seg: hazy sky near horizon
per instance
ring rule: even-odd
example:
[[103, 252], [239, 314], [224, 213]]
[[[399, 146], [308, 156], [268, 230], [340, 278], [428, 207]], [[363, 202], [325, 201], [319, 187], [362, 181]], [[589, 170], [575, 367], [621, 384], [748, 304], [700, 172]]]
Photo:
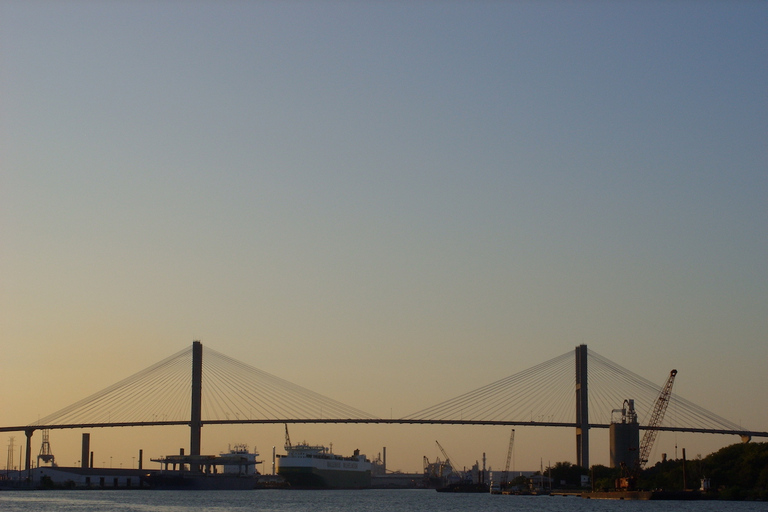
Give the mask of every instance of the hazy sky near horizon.
[[750, 429], [768, 430], [765, 365], [768, 357], [768, 6], [765, 2], [471, 2], [19, 1], [0, 1], [0, 333], [3, 348], [1, 425], [27, 424], [182, 349], [196, 339], [227, 355], [373, 414], [402, 416], [562, 354], [581, 344], [660, 384], [673, 366], [680, 370], [675, 388], [682, 396]]

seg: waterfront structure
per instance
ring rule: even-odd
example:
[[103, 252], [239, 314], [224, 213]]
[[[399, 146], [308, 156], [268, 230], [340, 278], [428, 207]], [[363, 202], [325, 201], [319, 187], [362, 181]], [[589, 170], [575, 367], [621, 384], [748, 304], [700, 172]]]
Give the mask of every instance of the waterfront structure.
[[633, 468], [639, 464], [639, 424], [637, 420], [637, 414], [634, 408], [634, 400], [630, 399], [624, 401], [622, 409], [614, 410], [612, 416], [612, 421], [609, 427], [610, 451], [610, 468]]
[[94, 489], [113, 489], [118, 488], [123, 489], [148, 487], [145, 479], [151, 472], [133, 469], [47, 466], [42, 466], [32, 470], [32, 483], [34, 487], [40, 488], [55, 487], [59, 488]]

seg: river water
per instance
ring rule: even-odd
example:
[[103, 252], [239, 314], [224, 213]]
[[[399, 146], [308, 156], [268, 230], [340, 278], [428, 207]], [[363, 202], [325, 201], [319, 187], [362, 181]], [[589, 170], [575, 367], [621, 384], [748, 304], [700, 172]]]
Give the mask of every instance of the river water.
[[95, 490], [87, 491], [0, 491], [0, 512], [223, 512], [227, 511], [294, 512], [302, 511], [321, 512], [357, 511], [362, 512], [400, 512], [419, 511], [472, 512], [518, 511], [529, 512], [611, 512], [615, 511], [628, 512], [768, 512], [768, 502], [687, 501], [626, 501], [588, 500], [575, 497], [551, 496], [512, 496], [481, 494], [446, 494], [428, 490], [301, 491], [279, 490], [230, 491], [146, 491]]

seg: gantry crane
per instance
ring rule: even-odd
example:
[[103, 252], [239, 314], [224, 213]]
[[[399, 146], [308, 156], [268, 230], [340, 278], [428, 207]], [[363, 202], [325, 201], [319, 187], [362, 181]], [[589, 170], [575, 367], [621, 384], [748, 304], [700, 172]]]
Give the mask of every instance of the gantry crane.
[[38, 468], [40, 465], [40, 460], [47, 464], [51, 464], [55, 466], [55, 458], [51, 450], [49, 439], [49, 429], [44, 429], [42, 432], [42, 443], [40, 451], [38, 457]]

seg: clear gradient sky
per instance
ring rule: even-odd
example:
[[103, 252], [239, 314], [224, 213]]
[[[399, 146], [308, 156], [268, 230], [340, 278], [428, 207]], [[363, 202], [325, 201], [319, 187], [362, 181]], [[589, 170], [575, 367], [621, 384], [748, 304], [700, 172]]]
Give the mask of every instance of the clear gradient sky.
[[[677, 394], [754, 430], [768, 430], [768, 8], [764, 1], [421, 2], [187, 1], [122, 2], [1, 0], [0, 5], [0, 339], [2, 343], [0, 425], [27, 424], [187, 347], [192, 340], [375, 415], [400, 417], [535, 365], [586, 343], [589, 348], [661, 385], [672, 367], [678, 368]], [[386, 444], [392, 469], [420, 470], [422, 455], [436, 456], [435, 438], [467, 466], [488, 450], [492, 466], [503, 466], [509, 429], [295, 426], [293, 436], [373, 455]], [[93, 432], [97, 464], [111, 456], [128, 466], [141, 446], [152, 456], [174, 452], [188, 440], [182, 431]], [[529, 430], [518, 431], [517, 469], [538, 469], [540, 461], [576, 460], [573, 435]], [[282, 426], [236, 431], [205, 428], [203, 448], [211, 453], [237, 441], [258, 444], [263, 454], [282, 443]], [[79, 432], [53, 432], [50, 441], [62, 465], [79, 459]], [[738, 439], [715, 436], [684, 438], [690, 452], [706, 454]], [[592, 461], [607, 464], [607, 444], [594, 440]], [[660, 436], [663, 452], [683, 439]]]

